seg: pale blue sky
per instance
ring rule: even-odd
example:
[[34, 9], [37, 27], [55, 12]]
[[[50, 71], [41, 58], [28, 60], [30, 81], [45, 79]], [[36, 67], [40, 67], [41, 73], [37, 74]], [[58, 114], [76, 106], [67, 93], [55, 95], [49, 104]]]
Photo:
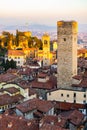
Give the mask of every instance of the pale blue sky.
[[75, 20], [79, 22], [80, 23], [86, 24], [87, 22], [87, 0], [0, 0], [0, 24], [24, 24], [28, 23], [29, 24], [34, 23], [43, 24], [52, 25], [56, 25], [56, 22], [60, 20]]

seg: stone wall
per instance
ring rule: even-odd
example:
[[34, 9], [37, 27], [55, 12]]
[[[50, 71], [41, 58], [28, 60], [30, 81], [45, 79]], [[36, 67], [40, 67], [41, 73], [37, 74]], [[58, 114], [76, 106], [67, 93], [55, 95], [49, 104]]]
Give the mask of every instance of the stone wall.
[[67, 88], [69, 88], [71, 86], [72, 82], [72, 76], [76, 75], [77, 73], [77, 22], [73, 21], [69, 22], [65, 21], [67, 22], [63, 21], [59, 21], [58, 23], [57, 21], [57, 26], [58, 30], [57, 28], [58, 32], [57, 30], [58, 44], [58, 87]]

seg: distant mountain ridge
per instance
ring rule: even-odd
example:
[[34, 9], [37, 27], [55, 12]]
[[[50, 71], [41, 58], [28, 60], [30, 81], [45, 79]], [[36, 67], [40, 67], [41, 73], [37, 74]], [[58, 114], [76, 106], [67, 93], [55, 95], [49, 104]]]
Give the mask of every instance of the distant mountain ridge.
[[[25, 30], [30, 31], [38, 31], [51, 32], [49, 31], [54, 32], [58, 31], [57, 30], [57, 27], [55, 26], [46, 25], [38, 24], [32, 24], [28, 25], [0, 25], [0, 32], [3, 31], [16, 31], [17, 29], [23, 31], [27, 31]], [[80, 30], [77, 32], [82, 33], [80, 32], [87, 33], [87, 24], [79, 24], [78, 29]]]

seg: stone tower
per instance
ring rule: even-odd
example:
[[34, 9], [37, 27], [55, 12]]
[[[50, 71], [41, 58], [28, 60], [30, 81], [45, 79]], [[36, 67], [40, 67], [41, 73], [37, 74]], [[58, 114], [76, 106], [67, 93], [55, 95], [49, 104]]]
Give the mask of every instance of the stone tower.
[[50, 36], [49, 35], [45, 33], [42, 37], [43, 49], [43, 66], [46, 66], [50, 65]]
[[78, 27], [77, 22], [73, 21], [68, 22], [66, 21], [61, 21], [57, 22], [57, 28], [58, 32], [57, 30], [58, 44], [58, 84], [57, 82], [58, 88], [70, 88], [70, 87], [72, 83], [72, 76], [76, 75], [77, 73], [77, 35]]

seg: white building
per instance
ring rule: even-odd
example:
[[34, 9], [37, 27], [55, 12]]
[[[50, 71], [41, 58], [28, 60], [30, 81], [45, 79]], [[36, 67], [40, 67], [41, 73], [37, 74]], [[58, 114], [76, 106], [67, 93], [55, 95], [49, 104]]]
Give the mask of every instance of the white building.
[[24, 50], [8, 50], [8, 52], [5, 56], [5, 62], [8, 58], [9, 61], [13, 59], [15, 62], [16, 60], [16, 65], [19, 66], [23, 66], [25, 64], [26, 60], [26, 56], [24, 52], [22, 51]]

